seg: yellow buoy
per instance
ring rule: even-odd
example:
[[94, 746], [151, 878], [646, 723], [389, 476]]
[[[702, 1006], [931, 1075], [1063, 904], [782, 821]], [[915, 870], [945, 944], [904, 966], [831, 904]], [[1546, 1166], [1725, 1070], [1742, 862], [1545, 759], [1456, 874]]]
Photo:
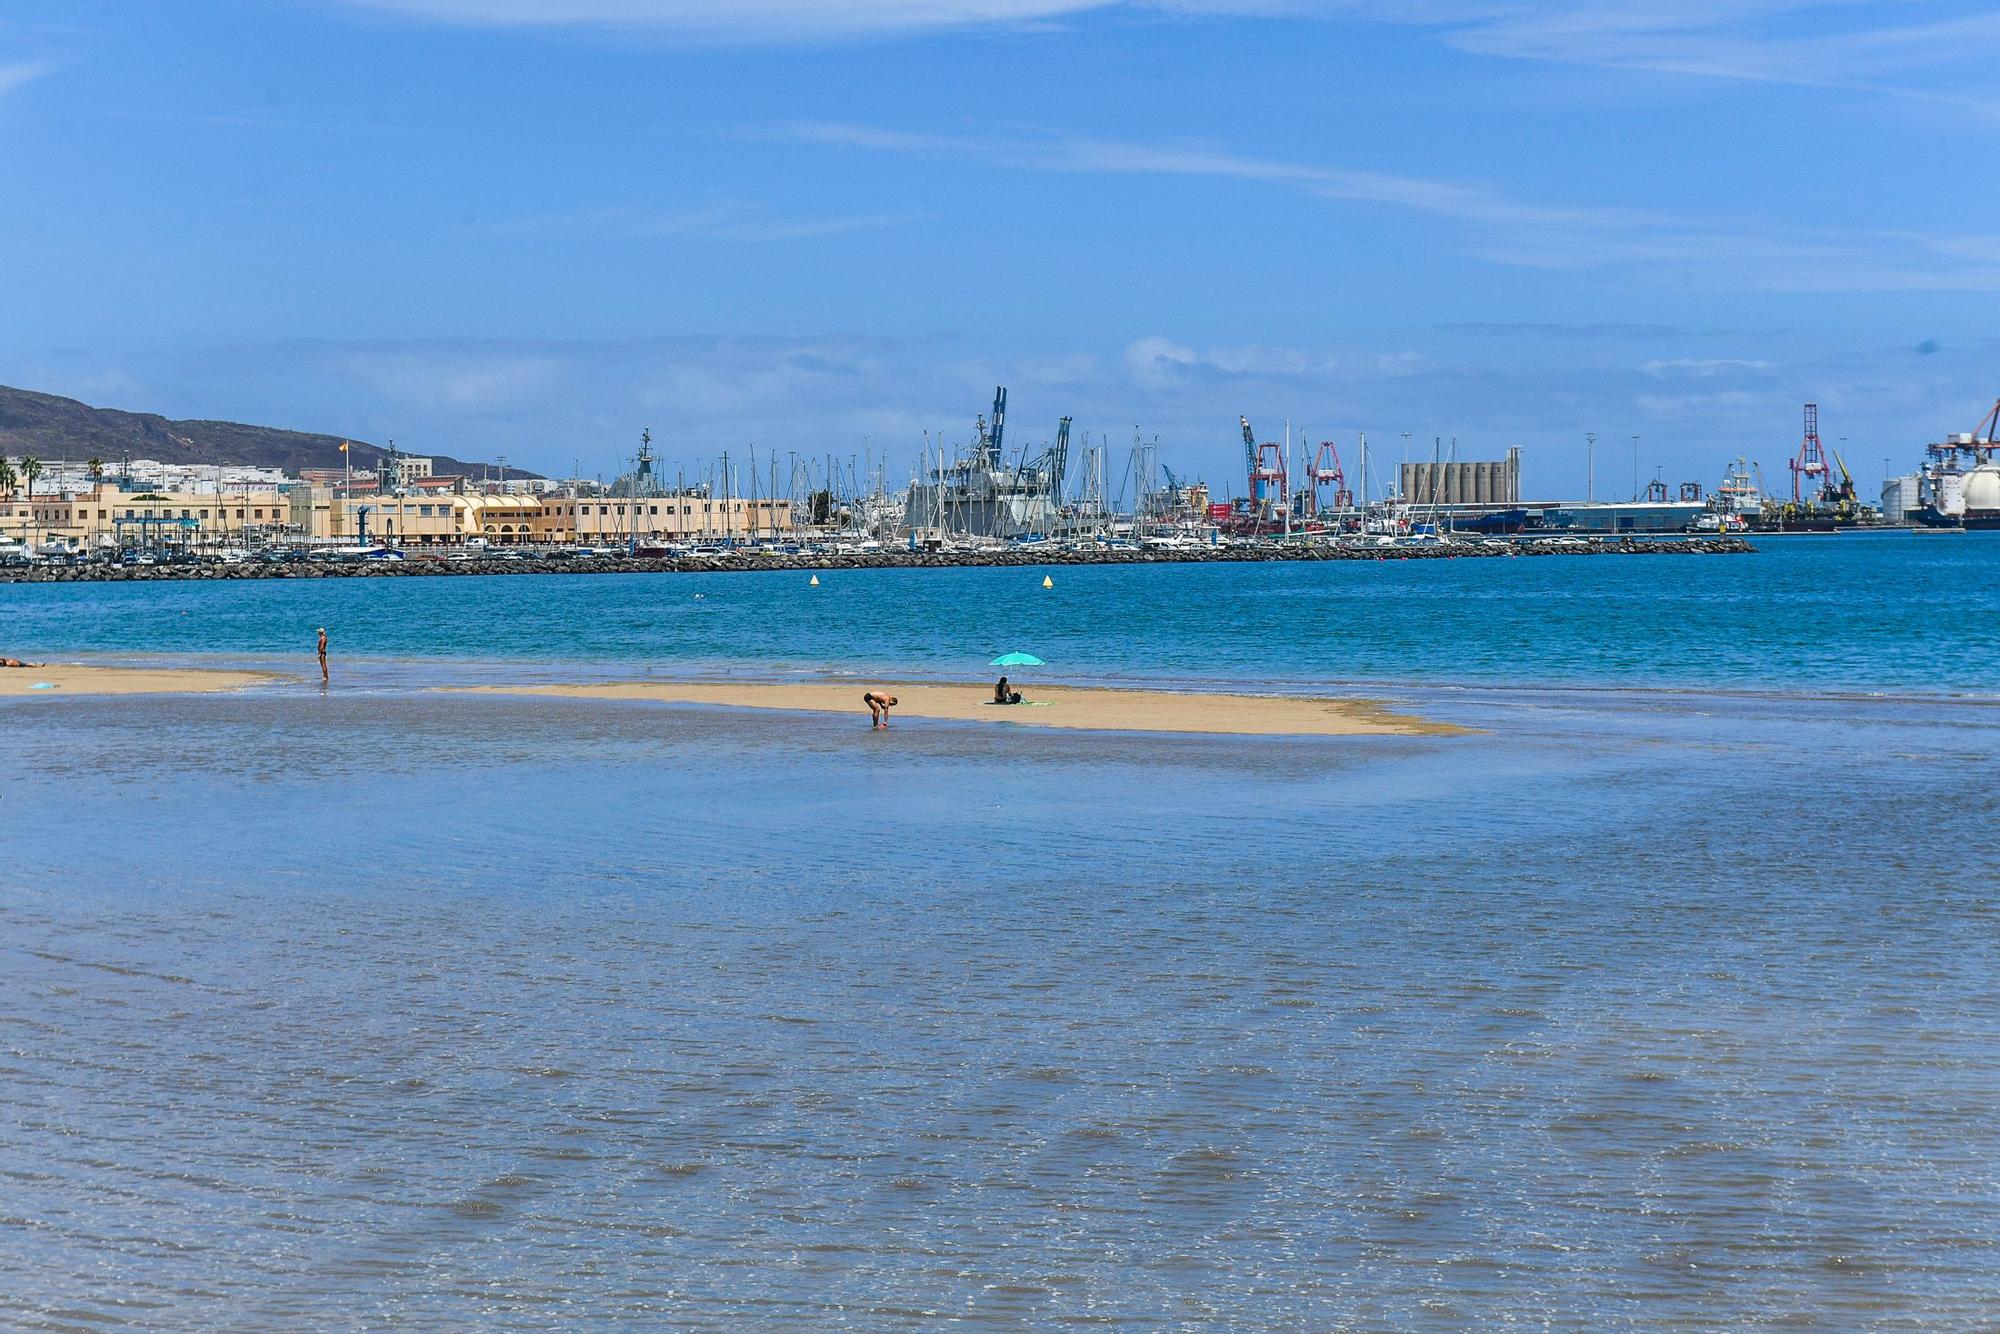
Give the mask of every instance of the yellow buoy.
[[820, 585], [820, 581], [818, 579], [816, 574], [813, 574], [810, 580], [810, 586], [816, 587]]
[[1053, 587], [1052, 576], [1045, 575], [1042, 585], [1045, 589], [1049, 589]]

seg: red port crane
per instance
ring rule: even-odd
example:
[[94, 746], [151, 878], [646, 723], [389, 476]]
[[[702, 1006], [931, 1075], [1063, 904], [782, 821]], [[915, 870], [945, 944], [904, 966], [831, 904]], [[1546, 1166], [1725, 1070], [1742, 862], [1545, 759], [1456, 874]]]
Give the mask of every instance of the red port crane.
[[1282, 446], [1272, 442], [1258, 443], [1247, 417], [1239, 417], [1246, 453], [1249, 514], [1259, 523], [1284, 506], [1288, 492], [1287, 473]]
[[1805, 477], [1821, 478], [1821, 489], [1825, 490], [1831, 475], [1819, 435], [1816, 404], [1808, 403], [1804, 405], [1804, 436], [1801, 450], [1791, 462], [1794, 504], [1805, 503]]
[[1321, 492], [1328, 484], [1333, 487], [1332, 508], [1337, 512], [1353, 508], [1353, 493], [1346, 485], [1342, 466], [1334, 441], [1322, 441], [1317, 452], [1306, 473], [1305, 510], [1308, 517], [1316, 517], [1321, 511]]
[[2000, 400], [1994, 406], [1981, 421], [1972, 434], [1973, 441], [1980, 461], [1988, 461], [1996, 450], [2000, 448]]

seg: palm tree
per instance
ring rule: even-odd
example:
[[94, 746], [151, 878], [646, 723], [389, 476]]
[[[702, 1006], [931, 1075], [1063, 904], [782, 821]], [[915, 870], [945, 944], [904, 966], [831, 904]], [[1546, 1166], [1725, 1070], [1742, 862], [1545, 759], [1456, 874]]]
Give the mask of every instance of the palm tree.
[[4, 456], [0, 456], [0, 493], [11, 495], [17, 482], [17, 475], [12, 466]]
[[30, 530], [32, 535], [36, 527], [33, 517], [34, 484], [42, 472], [42, 466], [39, 459], [34, 456], [24, 456], [20, 466], [20, 476], [26, 485], [27, 495], [27, 502], [30, 508]]
[[98, 458], [90, 458], [87, 463], [87, 473], [94, 486], [102, 482], [104, 474], [104, 462]]

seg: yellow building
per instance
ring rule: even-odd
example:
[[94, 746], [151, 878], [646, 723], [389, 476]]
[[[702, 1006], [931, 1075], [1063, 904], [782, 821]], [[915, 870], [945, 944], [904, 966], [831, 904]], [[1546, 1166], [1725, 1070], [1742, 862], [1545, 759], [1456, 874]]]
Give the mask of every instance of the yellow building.
[[342, 503], [340, 517], [341, 531], [334, 536], [348, 536], [386, 545], [410, 546], [448, 545], [460, 540], [461, 528], [453, 496], [390, 496], [357, 499]]
[[543, 524], [543, 507], [539, 498], [526, 494], [472, 494], [450, 497], [456, 508], [460, 540], [481, 539], [492, 545], [512, 546], [562, 540], [545, 536]]
[[331, 486], [294, 486], [289, 494], [290, 524], [299, 534], [316, 540], [403, 546], [451, 545], [461, 538], [461, 523], [455, 501], [461, 498], [445, 495], [366, 495], [350, 497], [338, 494]]
[[621, 545], [629, 541], [685, 544], [791, 536], [796, 530], [790, 501], [681, 495], [642, 496], [638, 498], [424, 493], [343, 495], [339, 487], [300, 482], [286, 490], [235, 493], [123, 492], [106, 484], [87, 493], [0, 497], [0, 538], [43, 544], [62, 540], [89, 547], [175, 544], [206, 545], [296, 540], [412, 546], [444, 546], [478, 540], [491, 545]]
[[32, 510], [25, 496], [9, 494], [0, 496], [0, 543], [27, 542], [32, 531]]
[[612, 545], [631, 540], [684, 543], [729, 539], [736, 540], [790, 535], [794, 528], [792, 505], [784, 500], [723, 499], [685, 494], [631, 497], [584, 497], [553, 495], [542, 498], [543, 520], [540, 527], [549, 542]]
[[100, 485], [87, 492], [35, 495], [31, 504], [24, 490], [0, 502], [0, 535], [43, 544], [59, 540], [91, 547], [120, 544], [240, 541], [270, 534], [289, 523], [289, 502], [278, 491], [200, 492], [124, 492], [111, 485]]

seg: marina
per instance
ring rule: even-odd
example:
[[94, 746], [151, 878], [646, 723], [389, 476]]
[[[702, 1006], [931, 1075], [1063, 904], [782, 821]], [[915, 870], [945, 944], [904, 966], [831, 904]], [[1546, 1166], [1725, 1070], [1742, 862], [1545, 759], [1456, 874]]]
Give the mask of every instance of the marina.
[[1768, 492], [1760, 465], [1739, 454], [1712, 490], [1699, 481], [1639, 483], [1636, 451], [1631, 498], [1597, 500], [1593, 475], [1585, 500], [1539, 499], [1524, 493], [1519, 447], [1497, 460], [1461, 459], [1457, 441], [1434, 440], [1429, 462], [1403, 460], [1379, 484], [1364, 432], [1350, 450], [1352, 480], [1338, 444], [1284, 431], [1282, 440], [1260, 440], [1248, 417], [1239, 418], [1244, 489], [1234, 496], [1175, 470], [1157, 440], [1136, 433], [1123, 452], [1060, 417], [1050, 442], [1010, 445], [1004, 385], [960, 451], [927, 438], [906, 491], [888, 486], [888, 454], [821, 459], [748, 450], [666, 476], [647, 433], [613, 482], [438, 473], [433, 460], [389, 449], [364, 473], [216, 468], [207, 490], [196, 473], [144, 461], [87, 467], [0, 458], [0, 578], [283, 577], [363, 564], [369, 573], [738, 568], [815, 568], [1003, 562], [1026, 556], [1063, 564], [1096, 559], [1333, 559], [1356, 556], [1571, 554], [1623, 539], [1622, 551], [1656, 551], [1669, 538], [1704, 538], [1683, 550], [1722, 551], [1743, 536], [2000, 526], [2000, 404], [1972, 430], [1927, 446], [1921, 471], [1886, 481], [1880, 506], [1864, 504], [1842, 452], [1822, 445], [1816, 404], [1804, 404], [1802, 444], [1789, 460], [1790, 499]]

